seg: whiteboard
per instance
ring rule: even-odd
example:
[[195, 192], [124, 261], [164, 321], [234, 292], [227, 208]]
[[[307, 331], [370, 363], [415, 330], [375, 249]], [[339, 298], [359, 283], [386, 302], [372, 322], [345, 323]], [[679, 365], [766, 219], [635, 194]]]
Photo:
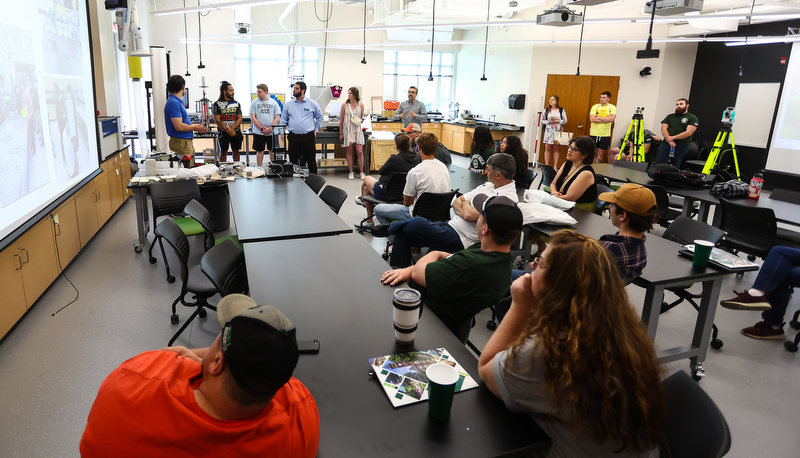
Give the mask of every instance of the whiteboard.
[[773, 121], [773, 117], [780, 87], [780, 83], [741, 83], [739, 87], [735, 104], [736, 112], [733, 129], [734, 139], [736, 145], [766, 148], [769, 134]]

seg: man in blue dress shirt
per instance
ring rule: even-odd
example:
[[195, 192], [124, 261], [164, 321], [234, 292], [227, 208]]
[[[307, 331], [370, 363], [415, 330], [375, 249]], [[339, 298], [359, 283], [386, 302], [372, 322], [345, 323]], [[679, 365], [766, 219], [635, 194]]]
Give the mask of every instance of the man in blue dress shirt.
[[318, 102], [305, 97], [307, 87], [304, 82], [298, 81], [293, 88], [294, 99], [287, 102], [281, 115], [281, 124], [288, 125], [288, 150], [290, 161], [297, 165], [301, 156], [305, 159], [310, 173], [317, 173], [315, 136], [317, 131], [322, 128], [323, 114]]
[[201, 124], [196, 125], [192, 124], [182, 100], [185, 90], [185, 81], [183, 77], [179, 75], [172, 75], [168, 81], [167, 87], [169, 94], [164, 110], [166, 130], [170, 138], [169, 145], [170, 150], [180, 155], [194, 155], [194, 149], [192, 140], [194, 131], [202, 133], [206, 133], [207, 129]]

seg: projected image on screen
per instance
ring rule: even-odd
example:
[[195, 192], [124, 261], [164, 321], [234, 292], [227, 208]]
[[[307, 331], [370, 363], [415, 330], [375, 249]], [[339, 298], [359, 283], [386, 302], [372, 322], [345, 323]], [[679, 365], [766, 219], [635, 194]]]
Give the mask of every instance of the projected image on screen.
[[800, 167], [800, 44], [795, 42], [792, 47], [780, 100], [779, 108], [772, 137], [772, 142], [768, 153], [766, 167], [771, 170], [793, 173], [798, 173]]
[[99, 168], [96, 119], [87, 5], [89, 0], [15, 0], [4, 5], [0, 21], [0, 239], [5, 238], [51, 203], [74, 188]]
[[[787, 81], [784, 91], [789, 91], [785, 98], [786, 104], [785, 114], [784, 112], [778, 136], [781, 141], [795, 141], [800, 142], [800, 85]], [[783, 146], [779, 144], [778, 146]]]
[[49, 168], [45, 155], [45, 146], [41, 118], [42, 112], [33, 57], [33, 44], [30, 34], [20, 29], [0, 25], [0, 33], [5, 39], [0, 41], [0, 98], [2, 102], [0, 109], [0, 135], [5, 153], [4, 159], [0, 164], [0, 206], [5, 206], [50, 182]]

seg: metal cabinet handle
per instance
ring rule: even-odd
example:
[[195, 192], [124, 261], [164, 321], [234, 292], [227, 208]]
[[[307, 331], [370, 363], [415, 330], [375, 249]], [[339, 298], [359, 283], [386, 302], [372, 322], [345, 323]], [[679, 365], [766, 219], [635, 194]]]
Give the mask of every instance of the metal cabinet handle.
[[581, 129], [585, 127], [581, 124], [576, 127], [579, 129]]
[[21, 270], [23, 265], [21, 257], [19, 254], [14, 254], [13, 256], [17, 257], [19, 260], [19, 267], [14, 270]]
[[18, 247], [20, 250], [25, 252], [26, 256], [26, 261], [21, 264], [26, 264], [30, 262], [28, 250], [24, 248]]
[[60, 224], [54, 222], [54, 226], [57, 230], [56, 234], [54, 235], [59, 236], [61, 235]]

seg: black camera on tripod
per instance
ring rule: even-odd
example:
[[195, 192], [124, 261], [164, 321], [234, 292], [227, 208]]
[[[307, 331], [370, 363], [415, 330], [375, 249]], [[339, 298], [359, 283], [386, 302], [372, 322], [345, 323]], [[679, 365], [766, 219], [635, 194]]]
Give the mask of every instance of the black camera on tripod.
[[636, 107], [635, 111], [633, 115], [632, 119], [636, 119], [641, 120], [643, 119], [643, 115], [644, 107]]

